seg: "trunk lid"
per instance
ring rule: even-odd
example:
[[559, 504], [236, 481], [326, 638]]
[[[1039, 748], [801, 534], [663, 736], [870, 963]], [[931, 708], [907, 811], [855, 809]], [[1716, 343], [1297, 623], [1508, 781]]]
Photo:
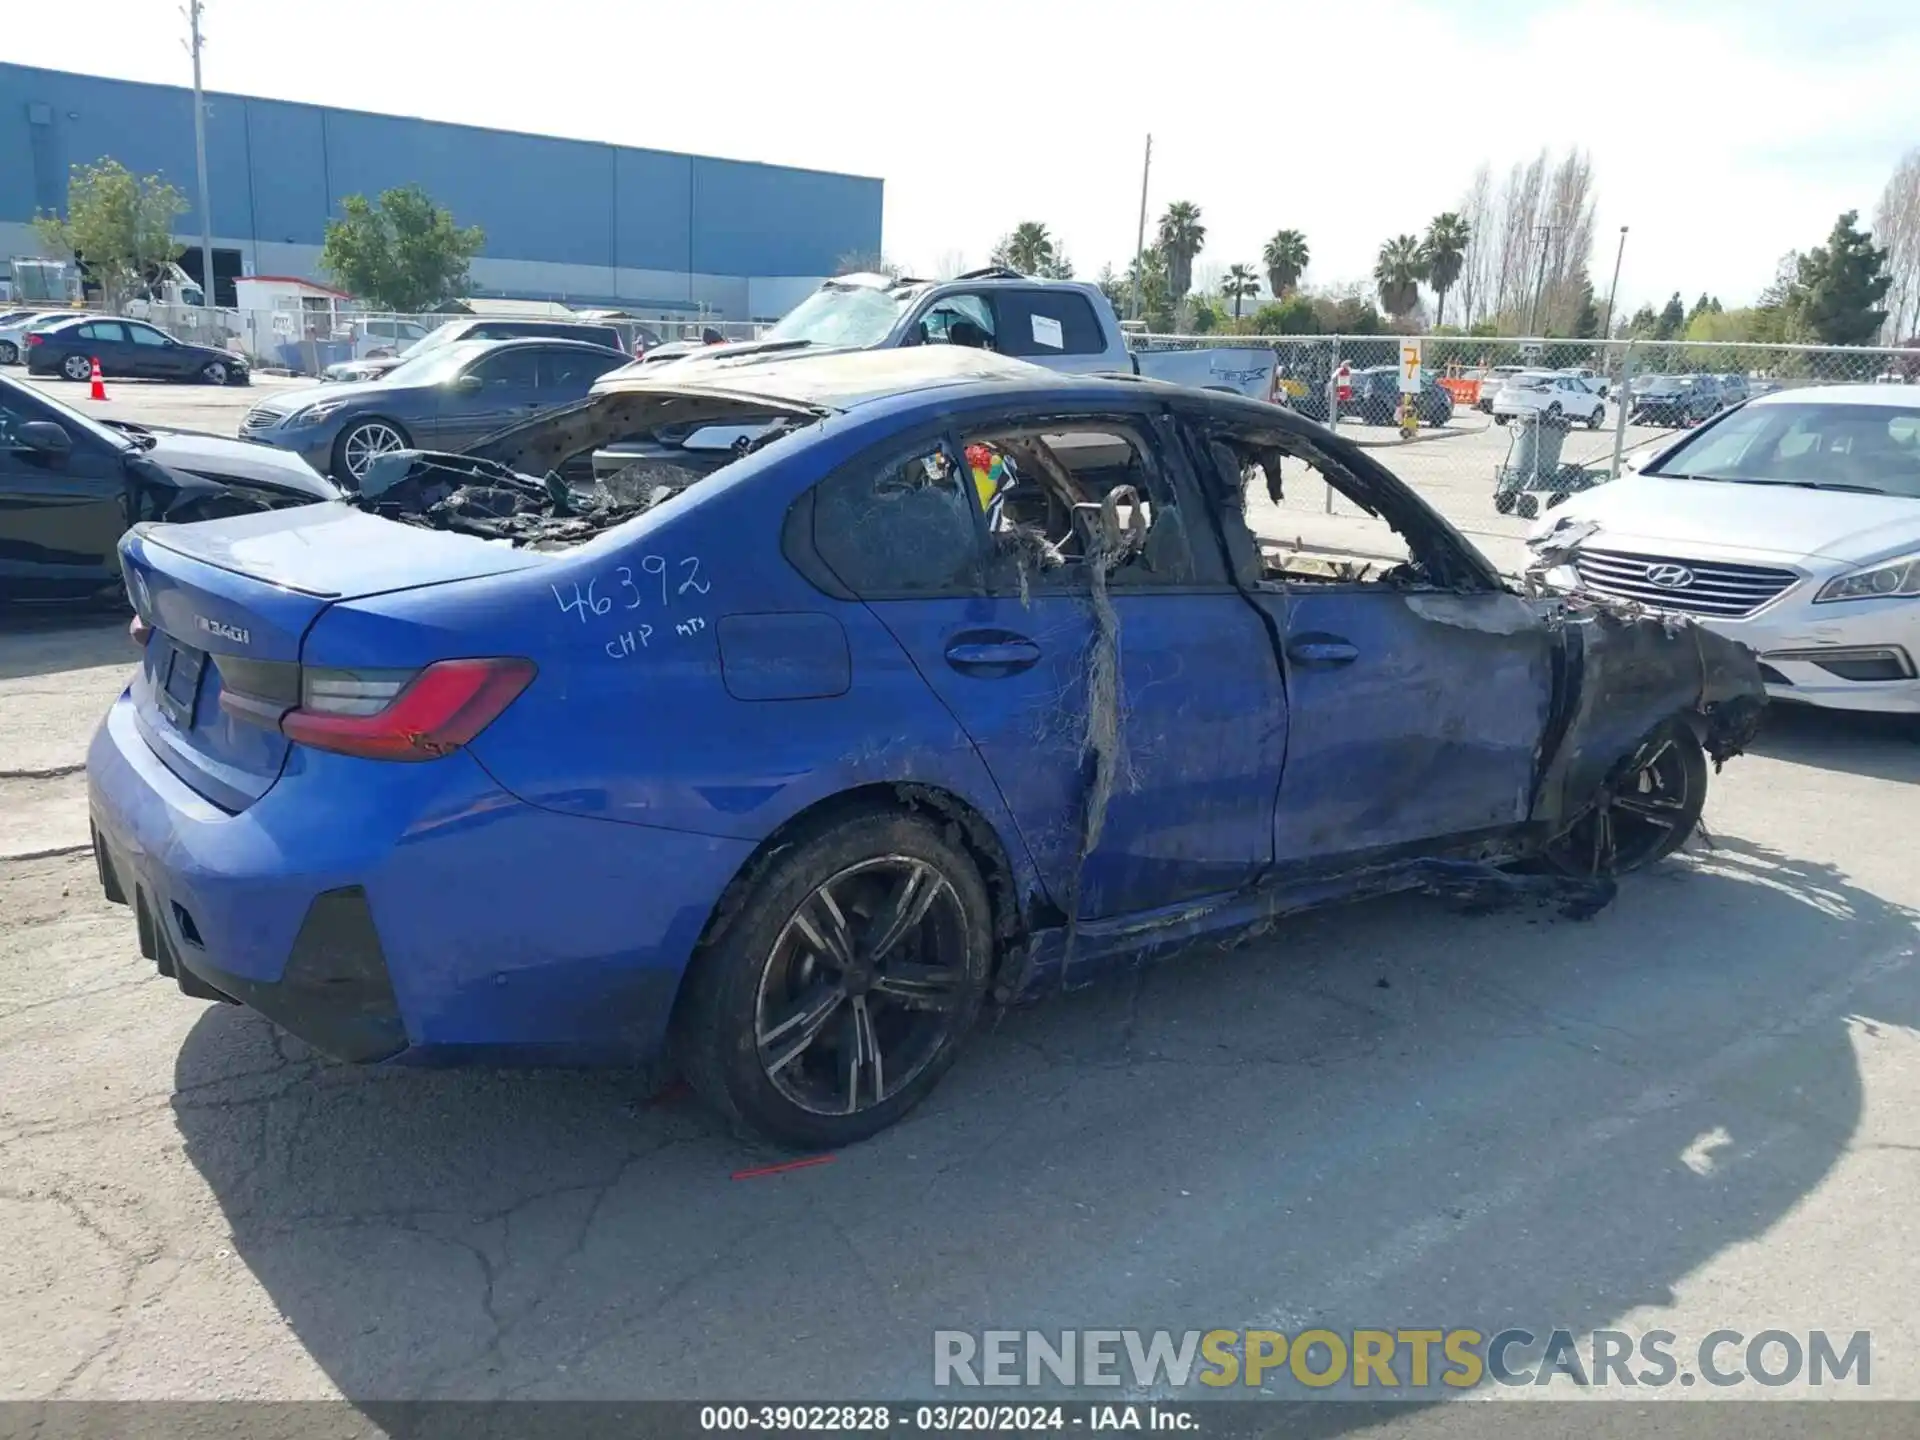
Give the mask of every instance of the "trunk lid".
[[476, 539], [404, 526], [333, 503], [193, 524], [136, 526], [121, 542], [121, 559], [128, 595], [142, 619], [154, 628], [132, 688], [140, 730], [155, 753], [178, 777], [214, 804], [236, 814], [266, 794], [280, 775], [290, 743], [271, 725], [236, 718], [221, 706], [222, 693], [230, 689], [288, 709], [298, 703], [301, 649], [306, 632], [325, 608], [339, 601], [494, 574], [541, 564], [539, 555]]

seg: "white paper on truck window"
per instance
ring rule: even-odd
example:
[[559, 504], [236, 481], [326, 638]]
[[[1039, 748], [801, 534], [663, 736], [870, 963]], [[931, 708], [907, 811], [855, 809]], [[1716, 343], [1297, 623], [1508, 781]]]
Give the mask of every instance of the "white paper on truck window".
[[1054, 318], [1034, 313], [1031, 317], [1032, 340], [1038, 345], [1057, 350], [1064, 349], [1064, 336], [1061, 322]]

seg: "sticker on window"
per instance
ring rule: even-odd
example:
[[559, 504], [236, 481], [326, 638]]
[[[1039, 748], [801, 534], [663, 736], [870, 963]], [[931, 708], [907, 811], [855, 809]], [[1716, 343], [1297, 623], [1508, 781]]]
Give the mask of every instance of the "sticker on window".
[[1038, 345], [1057, 350], [1064, 349], [1064, 336], [1061, 322], [1054, 318], [1034, 313], [1031, 317], [1031, 328], [1033, 341]]

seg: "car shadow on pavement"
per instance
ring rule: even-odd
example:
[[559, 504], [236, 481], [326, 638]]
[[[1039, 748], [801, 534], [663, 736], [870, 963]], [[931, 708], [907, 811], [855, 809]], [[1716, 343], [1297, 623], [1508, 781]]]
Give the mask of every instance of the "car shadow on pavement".
[[[1830, 1174], [1862, 1126], [1872, 1058], [1920, 1022], [1913, 914], [1825, 867], [1724, 837], [1712, 849], [1626, 881], [1615, 905], [1583, 924], [1531, 909], [1472, 916], [1411, 896], [1302, 917], [1243, 950], [1200, 949], [988, 1022], [929, 1103], [892, 1130], [815, 1168], [743, 1176], [781, 1158], [733, 1139], [684, 1097], [650, 1097], [625, 1073], [352, 1069], [317, 1062], [247, 1012], [215, 1006], [193, 1026], [177, 1058], [173, 1110], [186, 1153], [223, 1211], [234, 1249], [329, 1382], [373, 1416], [385, 1401], [427, 1398], [1035, 1398], [1032, 1393], [933, 1390], [935, 1329], [1439, 1327], [1588, 1329], [1672, 1300], [1685, 1276], [1786, 1218]], [[1313, 1426], [1323, 1435], [1380, 1418], [1357, 1407]], [[1751, 1333], [1802, 1316], [1725, 1316]]]
[[1853, 774], [1866, 778], [1912, 784], [1920, 783], [1920, 716], [1827, 710], [1799, 704], [1776, 704], [1769, 706], [1762, 731], [1751, 746], [1751, 752], [1800, 765]]
[[132, 668], [136, 656], [127, 636], [130, 611], [100, 607], [85, 609], [68, 606], [35, 607], [16, 605], [0, 607], [0, 681], [111, 665]]

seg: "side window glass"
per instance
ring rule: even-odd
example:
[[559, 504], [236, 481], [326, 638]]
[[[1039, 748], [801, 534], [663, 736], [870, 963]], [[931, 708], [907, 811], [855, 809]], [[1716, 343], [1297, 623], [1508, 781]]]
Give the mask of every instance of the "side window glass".
[[468, 373], [478, 376], [489, 390], [508, 388], [534, 388], [537, 378], [537, 365], [536, 352], [526, 349], [513, 349], [495, 353], [482, 359]]
[[127, 326], [134, 343], [147, 346], [162, 347], [168, 343], [167, 338], [162, 332], [143, 326]]
[[1029, 427], [996, 427], [967, 432], [963, 443], [969, 478], [986, 516], [990, 544], [988, 586], [995, 594], [1025, 594], [1034, 587], [1085, 589], [1090, 565], [1103, 560], [1111, 586], [1131, 588], [1195, 584], [1190, 518], [1180, 508], [1176, 491], [1150, 445], [1131, 427], [1110, 422], [1065, 428], [1044, 423]]
[[1063, 290], [1026, 291], [1010, 287], [996, 296], [1000, 322], [998, 330], [1000, 352], [1010, 356], [1039, 358], [1064, 355], [1097, 355], [1106, 351], [1106, 337], [1091, 305], [1081, 294]]
[[125, 330], [120, 324], [108, 322], [96, 322], [81, 328], [81, 333], [84, 338], [98, 342], [118, 343], [125, 341]]
[[969, 481], [958, 461], [944, 444], [934, 440], [876, 466], [858, 462], [823, 482], [814, 493], [813, 539], [815, 551], [845, 586], [864, 598], [972, 593], [976, 588], [979, 535], [975, 507], [968, 493]]
[[974, 294], [948, 295], [934, 303], [917, 324], [921, 343], [959, 345], [982, 349], [997, 349], [995, 322], [990, 308], [982, 296]]

